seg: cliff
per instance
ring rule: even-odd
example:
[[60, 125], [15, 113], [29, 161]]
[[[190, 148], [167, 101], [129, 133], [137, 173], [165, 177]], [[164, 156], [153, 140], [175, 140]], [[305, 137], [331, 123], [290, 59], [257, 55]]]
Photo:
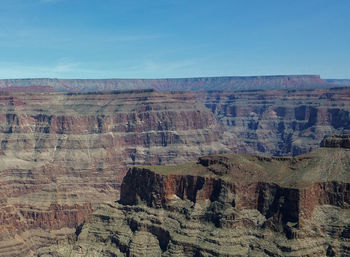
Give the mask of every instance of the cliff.
[[[41, 93], [1, 92], [0, 97], [0, 199], [3, 204], [0, 209], [0, 254], [7, 256], [27, 256], [33, 253], [40, 247], [57, 242], [76, 229], [79, 224], [103, 202], [113, 202], [118, 199], [122, 180], [130, 165], [175, 164], [195, 161], [199, 156], [232, 152], [283, 155], [305, 153], [317, 147], [325, 135], [343, 133], [350, 129], [350, 90], [342, 88], [294, 91], [286, 90], [227, 92], [156, 92], [152, 90], [120, 91], [85, 93], [67, 93], [51, 92]], [[223, 172], [212, 167], [214, 174]]]
[[134, 167], [129, 170], [123, 181], [119, 203], [107, 204], [103, 206], [87, 218], [70, 242], [51, 248], [41, 249], [38, 256], [223, 256], [349, 256], [350, 226], [350, 151], [344, 148], [322, 148], [311, 153], [293, 158], [289, 157], [271, 157], [252, 155], [234, 154], [202, 157], [195, 163], [171, 166]]
[[350, 135], [334, 135], [330, 137], [325, 137], [322, 141], [320, 145], [322, 146], [320, 147], [331, 147], [342, 148], [346, 148], [350, 149]]
[[254, 153], [263, 153], [267, 155], [298, 155], [309, 152], [317, 147], [326, 135], [350, 133], [350, 89], [330, 89], [326, 90], [318, 89], [313, 90], [280, 90], [260, 91], [226, 92], [213, 92], [199, 93], [199, 98], [214, 114], [217, 120], [225, 129], [224, 137], [227, 143], [233, 142], [231, 147], [235, 152]]
[[278, 76], [262, 76], [240, 77], [211, 77], [189, 78], [165, 79], [48, 79], [12, 79], [0, 80], [0, 89], [8, 91], [19, 91], [20, 87], [27, 91], [47, 91], [80, 92], [86, 92], [106, 90], [122, 90], [145, 89], [154, 89], [158, 91], [202, 91], [221, 90], [225, 91], [240, 90], [283, 89], [300, 89], [325, 88], [345, 86], [344, 81], [332, 80], [328, 81], [321, 79], [319, 75], [280, 75]]
[[5, 204], [0, 208], [0, 255], [11, 256], [27, 256], [36, 251], [38, 247], [54, 243], [73, 231], [83, 220], [90, 213], [101, 203], [114, 201], [119, 198], [120, 183], [127, 170], [127, 165], [144, 164], [171, 163], [190, 161], [204, 153], [209, 154], [229, 149], [219, 141], [223, 131], [216, 121], [215, 116], [191, 95], [187, 96], [180, 93], [161, 94], [149, 90], [136, 91], [88, 94], [36, 93], [18, 93], [14, 94], [4, 93], [0, 96], [0, 140], [1, 144], [0, 161], [0, 193]]

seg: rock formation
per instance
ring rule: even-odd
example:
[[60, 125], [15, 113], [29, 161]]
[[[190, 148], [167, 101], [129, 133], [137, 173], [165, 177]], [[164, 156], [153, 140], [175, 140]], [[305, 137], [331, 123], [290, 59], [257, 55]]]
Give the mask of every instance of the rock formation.
[[345, 87], [349, 87], [350, 85], [350, 79], [326, 79], [325, 81], [332, 84], [339, 86], [341, 85]]
[[260, 91], [225, 92], [211, 92], [203, 93], [199, 98], [214, 114], [219, 123], [225, 128], [224, 138], [226, 136], [228, 144], [233, 141], [231, 148], [237, 149], [236, 152], [255, 153], [264, 153], [267, 155], [298, 155], [308, 152], [317, 147], [324, 136], [332, 135], [338, 133], [350, 133], [350, 93], [349, 89], [335, 89], [325, 90], [317, 89], [315, 90], [282, 90]]
[[[74, 231], [81, 222], [103, 202], [113, 202], [119, 198], [121, 182], [129, 165], [177, 164], [196, 160], [199, 156], [232, 152], [258, 153], [282, 155], [305, 153], [316, 147], [325, 135], [343, 133], [350, 129], [350, 90], [345, 88], [293, 91], [287, 90], [224, 92], [156, 92], [152, 90], [99, 92], [95, 93], [65, 93], [51, 92], [41, 93], [1, 92], [0, 97], [0, 203], [0, 256], [29, 256], [40, 247], [55, 243]], [[224, 171], [211, 168], [214, 174], [219, 175]], [[144, 238], [142, 232], [138, 238]]]
[[330, 137], [325, 137], [322, 141], [320, 145], [322, 146], [320, 147], [328, 147], [345, 148], [349, 148], [350, 150], [350, 135], [334, 135]]
[[162, 94], [147, 90], [135, 92], [116, 92], [103, 94], [21, 93], [13, 94], [3, 93], [0, 97], [0, 137], [1, 141], [0, 164], [0, 193], [3, 204], [0, 210], [0, 254], [7, 256], [26, 256], [41, 246], [54, 243], [67, 233], [71, 233], [98, 204], [117, 200], [119, 196], [120, 181], [127, 170], [127, 165], [140, 164], [173, 163], [188, 161], [204, 153], [208, 154], [228, 150], [219, 140], [223, 131], [212, 113], [193, 97], [177, 93], [171, 94]]
[[123, 181], [120, 202], [104, 205], [86, 219], [69, 241], [56, 247], [44, 248], [39, 251], [39, 256], [194, 256], [350, 256], [350, 150], [345, 148], [321, 148], [311, 153], [295, 157], [271, 157], [252, 155], [233, 154], [202, 157], [197, 162], [173, 166], [134, 167], [129, 170]]
[[327, 80], [321, 79], [319, 75], [284, 75], [280, 76], [262, 76], [240, 77], [211, 77], [189, 78], [167, 79], [12, 79], [0, 80], [0, 89], [8, 91], [18, 91], [22, 87], [27, 91], [52, 91], [75, 92], [86, 92], [106, 90], [123, 90], [146, 89], [154, 89], [158, 91], [204, 91], [221, 90], [225, 91], [240, 90], [260, 90], [283, 89], [300, 89], [323, 88], [350, 86], [347, 80]]

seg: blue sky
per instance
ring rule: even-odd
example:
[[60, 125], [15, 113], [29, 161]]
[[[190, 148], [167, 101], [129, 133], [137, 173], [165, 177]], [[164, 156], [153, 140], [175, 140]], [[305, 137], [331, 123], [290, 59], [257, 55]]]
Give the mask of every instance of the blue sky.
[[54, 77], [63, 78], [157, 78], [174, 77], [271, 75], [280, 74], [319, 74], [324, 78], [350, 78], [350, 0], [280, 0], [276, 1], [222, 0], [59, 0], [1, 0], [0, 7], [0, 78]]

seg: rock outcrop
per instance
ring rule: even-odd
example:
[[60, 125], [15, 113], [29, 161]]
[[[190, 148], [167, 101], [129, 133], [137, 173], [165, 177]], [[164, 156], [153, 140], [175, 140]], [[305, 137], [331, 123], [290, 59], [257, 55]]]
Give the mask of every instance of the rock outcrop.
[[142, 164], [175, 163], [192, 160], [202, 154], [218, 153], [229, 149], [219, 141], [224, 129], [217, 123], [214, 114], [192, 96], [179, 93], [161, 94], [149, 90], [137, 91], [88, 94], [36, 93], [3, 93], [0, 97], [0, 139], [1, 143], [0, 160], [0, 193], [3, 204], [0, 210], [0, 255], [11, 256], [27, 256], [41, 246], [54, 243], [75, 229], [83, 220], [90, 213], [101, 203], [118, 200], [121, 180], [127, 170], [127, 165]]
[[88, 217], [69, 242], [55, 247], [41, 249], [38, 256], [348, 256], [350, 239], [350, 150], [343, 148], [322, 148], [314, 152], [293, 158], [289, 157], [271, 157], [251, 155], [227, 155], [201, 157], [198, 162], [173, 166], [135, 167], [129, 170], [123, 181], [119, 203], [106, 204]]
[[346, 148], [350, 149], [350, 135], [332, 135], [334, 136], [324, 138], [321, 143], [320, 146], [323, 147], [331, 147], [342, 148]]
[[[281, 90], [267, 91], [215, 92], [156, 92], [152, 90], [100, 92], [90, 93], [41, 93], [1, 92], [0, 97], [0, 200], [3, 204], [0, 209], [0, 254], [7, 256], [30, 255], [39, 247], [57, 242], [73, 231], [100, 203], [118, 200], [122, 179], [127, 171], [127, 167], [132, 165], [177, 164], [196, 160], [199, 156], [232, 152], [259, 153], [279, 155], [306, 153], [318, 146], [325, 135], [345, 133], [350, 127], [350, 89], [343, 88], [294, 91]], [[222, 176], [228, 169], [211, 167], [213, 174]]]
[[263, 153], [267, 155], [298, 155], [309, 152], [313, 149], [318, 147], [325, 136], [350, 133], [350, 89], [335, 89], [325, 90], [317, 89], [315, 90], [293, 90], [226, 92], [212, 92], [204, 93], [200, 98], [205, 105], [213, 112], [217, 120], [225, 129], [224, 137], [227, 138], [226, 143], [233, 142], [231, 149], [236, 148], [236, 152], [255, 153]]
[[224, 91], [241, 90], [260, 90], [283, 89], [300, 89], [325, 88], [349, 86], [350, 84], [340, 80], [328, 80], [321, 79], [319, 75], [281, 75], [279, 76], [262, 76], [240, 77], [211, 77], [189, 78], [167, 79], [12, 79], [0, 80], [0, 89], [17, 91], [22, 87], [36, 91], [51, 91], [53, 90], [67, 92], [86, 92], [106, 90], [123, 90], [146, 89], [154, 89], [158, 91], [205, 91], [220, 90]]

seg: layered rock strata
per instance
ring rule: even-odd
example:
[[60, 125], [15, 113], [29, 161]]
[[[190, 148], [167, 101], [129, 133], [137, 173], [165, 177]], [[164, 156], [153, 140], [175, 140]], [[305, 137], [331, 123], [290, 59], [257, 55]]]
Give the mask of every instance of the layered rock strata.
[[297, 91], [293, 90], [226, 92], [211, 92], [203, 93], [201, 97], [202, 101], [214, 114], [219, 123], [225, 128], [224, 138], [227, 138], [226, 143], [234, 142], [231, 146], [232, 149], [237, 149], [236, 152], [255, 153], [264, 153], [267, 155], [298, 155], [309, 152], [313, 149], [317, 147], [324, 137], [338, 133], [343, 134], [350, 133], [350, 89], [333, 89], [327, 90], [317, 89], [315, 90], [303, 90]]
[[322, 141], [320, 145], [322, 146], [320, 147], [329, 147], [342, 148], [346, 148], [350, 149], [350, 135], [334, 135], [330, 137], [325, 137]]
[[135, 92], [115, 92], [102, 94], [22, 93], [13, 94], [3, 93], [0, 97], [0, 139], [1, 143], [0, 160], [0, 193], [3, 204], [0, 210], [0, 255], [9, 256], [27, 256], [38, 247], [56, 242], [67, 233], [71, 233], [99, 203], [118, 200], [121, 180], [127, 169], [127, 165], [141, 164], [174, 163], [192, 160], [202, 153], [217, 153], [229, 149], [219, 141], [223, 131], [212, 113], [192, 95], [187, 96], [180, 93], [161, 94], [148, 90]]
[[202, 155], [232, 152], [260, 153], [282, 155], [308, 152], [319, 144], [325, 135], [336, 133], [340, 134], [349, 129], [350, 89], [318, 89], [306, 91], [253, 91], [231, 92], [156, 92], [151, 90], [86, 93], [16, 93], [4, 92], [0, 94], [0, 198], [3, 204], [0, 210], [1, 237], [0, 254], [7, 256], [28, 255], [40, 246], [56, 242], [75, 229], [78, 224], [101, 203], [114, 201], [119, 198], [120, 185], [129, 165], [173, 164], [193, 161]]
[[39, 256], [349, 256], [350, 249], [350, 150], [342, 148], [323, 148], [311, 153], [293, 158], [249, 155], [221, 155], [200, 158], [197, 163], [172, 166], [137, 167], [130, 169], [123, 181], [119, 203], [106, 204], [89, 216], [68, 242], [57, 247], [46, 248], [39, 251]]

